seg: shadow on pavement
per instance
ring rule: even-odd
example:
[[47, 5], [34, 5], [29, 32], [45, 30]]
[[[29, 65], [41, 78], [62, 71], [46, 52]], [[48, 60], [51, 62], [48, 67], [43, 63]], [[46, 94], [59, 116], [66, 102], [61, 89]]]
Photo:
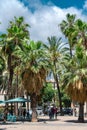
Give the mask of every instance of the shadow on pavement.
[[[20, 121], [22, 122], [16, 122], [18, 121], [14, 122], [9, 122], [3, 123], [5, 122], [0, 122], [0, 125], [18, 125], [25, 122]], [[0, 130], [1, 130], [1, 129], [0, 128]]]
[[6, 130], [6, 128], [1, 128], [3, 129], [0, 129], [1, 130]]
[[84, 122], [80, 122], [77, 120], [65, 120], [64, 122], [76, 123], [87, 123], [87, 120], [84, 120]]
[[59, 121], [61, 119], [45, 119], [42, 118], [38, 119], [38, 122], [42, 122], [51, 121]]

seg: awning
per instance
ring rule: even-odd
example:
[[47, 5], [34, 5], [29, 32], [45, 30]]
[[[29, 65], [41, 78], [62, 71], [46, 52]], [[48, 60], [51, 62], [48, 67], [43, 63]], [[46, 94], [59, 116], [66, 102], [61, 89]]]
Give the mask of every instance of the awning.
[[0, 99], [0, 104], [5, 102], [1, 100]]
[[17, 103], [26, 102], [30, 102], [30, 100], [28, 99], [26, 99], [22, 97], [17, 97], [19, 98], [15, 98], [4, 101], [4, 103], [16, 103], [19, 102]]

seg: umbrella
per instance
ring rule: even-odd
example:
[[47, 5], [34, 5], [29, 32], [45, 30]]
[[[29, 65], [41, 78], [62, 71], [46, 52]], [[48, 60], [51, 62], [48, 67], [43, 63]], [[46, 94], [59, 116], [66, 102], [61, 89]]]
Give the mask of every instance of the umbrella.
[[3, 102], [8, 103], [13, 103], [20, 102], [18, 103], [25, 102], [29, 102], [31, 101], [22, 97], [17, 97], [19, 98], [10, 99]]
[[5, 102], [1, 100], [0, 99], [0, 104]]

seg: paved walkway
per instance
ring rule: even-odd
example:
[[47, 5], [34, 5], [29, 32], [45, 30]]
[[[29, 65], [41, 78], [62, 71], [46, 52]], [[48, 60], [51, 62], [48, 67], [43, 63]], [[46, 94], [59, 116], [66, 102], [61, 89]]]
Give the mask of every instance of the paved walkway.
[[56, 120], [49, 120], [49, 117], [45, 116], [41, 116], [40, 118], [39, 116], [39, 122], [17, 122], [11, 123], [13, 122], [8, 122], [5, 124], [4, 125], [1, 121], [0, 124], [0, 130], [87, 130], [87, 118], [85, 118], [86, 122], [84, 123], [78, 123], [77, 120], [78, 118], [77, 117], [69, 116], [58, 116], [58, 119]]

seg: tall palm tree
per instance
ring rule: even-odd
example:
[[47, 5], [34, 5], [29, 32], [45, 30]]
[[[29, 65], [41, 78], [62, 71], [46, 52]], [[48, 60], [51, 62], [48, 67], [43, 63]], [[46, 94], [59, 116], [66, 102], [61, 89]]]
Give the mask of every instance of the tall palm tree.
[[[81, 19], [77, 19], [76, 21], [75, 17], [74, 18], [74, 19], [73, 18], [72, 16], [74, 16], [76, 16], [75, 15], [71, 15], [69, 14], [70, 15], [66, 14], [70, 17], [72, 18], [70, 19], [73, 19], [75, 21], [73, 22], [68, 22], [70, 23], [68, 28], [66, 23], [68, 20], [68, 18], [66, 22], [65, 20], [63, 21], [62, 22], [60, 25], [62, 31], [68, 39], [69, 43], [70, 45], [71, 43], [71, 49], [70, 49], [71, 51], [73, 46], [74, 50], [76, 46], [74, 45], [76, 44], [80, 44], [81, 45], [82, 44], [85, 48], [86, 50], [87, 48], [87, 34], [86, 36], [87, 30], [87, 23], [82, 21]], [[72, 59], [73, 57], [73, 56], [75, 49], [72, 54], [71, 52]]]
[[25, 51], [24, 53], [20, 51], [20, 53], [19, 51], [20, 57], [22, 61], [22, 66], [21, 64], [22, 70], [22, 79], [24, 87], [29, 94], [30, 94], [31, 98], [31, 107], [33, 112], [32, 115], [32, 121], [37, 121], [36, 106], [37, 108], [37, 95], [41, 94], [40, 93], [41, 88], [43, 87], [43, 83], [46, 77], [46, 71], [47, 73], [46, 68], [47, 64], [46, 63], [46, 54], [44, 49], [43, 48], [42, 42], [37, 41], [39, 42], [30, 41], [29, 43], [25, 45]]
[[62, 107], [61, 96], [60, 89], [59, 78], [59, 74], [58, 73], [61, 59], [63, 54], [66, 49], [64, 49], [68, 47], [65, 47], [63, 43], [61, 42], [61, 38], [58, 39], [58, 38], [54, 36], [50, 37], [52, 38], [48, 37], [48, 45], [45, 45], [45, 47], [47, 50], [47, 51], [49, 54], [50, 55], [48, 61], [50, 65], [51, 71], [53, 73], [53, 77], [57, 85], [57, 86], [58, 93], [59, 103], [61, 114], [62, 116]]
[[66, 87], [67, 92], [71, 98], [72, 100], [73, 98], [73, 100], [78, 102], [80, 106], [79, 107], [79, 114], [78, 121], [80, 122], [84, 122], [84, 110], [83, 105], [84, 107], [84, 102], [87, 101], [87, 61], [86, 63], [87, 59], [87, 52], [86, 52], [84, 47], [80, 44], [82, 43], [76, 45], [75, 53], [72, 59], [65, 58], [69, 60], [65, 60], [68, 62], [65, 62], [66, 70], [63, 75], [63, 78], [65, 82], [64, 81], [64, 86], [67, 87], [67, 89]]
[[68, 40], [69, 45], [70, 49], [70, 54], [72, 58], [72, 51], [73, 47], [76, 42], [76, 36], [77, 32], [75, 31], [75, 27], [76, 15], [74, 14], [69, 14], [69, 12], [66, 16], [66, 20], [64, 20], [60, 23], [59, 27], [60, 26], [62, 32]]
[[1, 37], [1, 42], [0, 42], [2, 46], [2, 52], [5, 56], [7, 61], [7, 67], [9, 75], [9, 88], [8, 90], [12, 89], [12, 84], [14, 69], [16, 67], [16, 63], [15, 66], [13, 63], [16, 58], [13, 53], [16, 49], [17, 47], [21, 47], [19, 48], [23, 49], [23, 45], [22, 44], [24, 39], [30, 38], [29, 37], [29, 33], [27, 28], [28, 26], [29, 25], [24, 23], [24, 19], [23, 17], [19, 17], [19, 18], [14, 17], [14, 21], [10, 21], [10, 24], [7, 30], [7, 34], [2, 34]]

